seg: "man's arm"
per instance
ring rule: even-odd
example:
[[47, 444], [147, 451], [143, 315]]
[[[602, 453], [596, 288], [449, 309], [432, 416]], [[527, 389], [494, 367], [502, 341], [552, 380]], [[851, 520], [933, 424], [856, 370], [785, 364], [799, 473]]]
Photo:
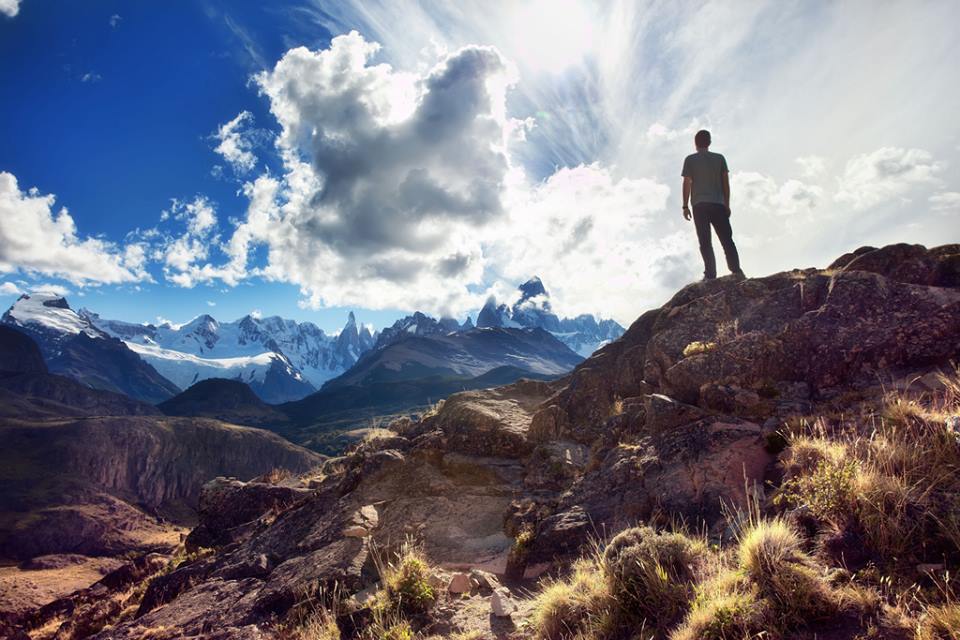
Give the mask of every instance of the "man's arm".
[[724, 202], [728, 209], [729, 212], [730, 208], [730, 193], [729, 172], [725, 171], [722, 174], [722, 188], [723, 192]]
[[686, 220], [691, 220], [691, 215], [689, 207], [689, 202], [693, 181], [691, 177], [685, 176], [683, 179], [682, 188], [683, 210], [683, 215]]

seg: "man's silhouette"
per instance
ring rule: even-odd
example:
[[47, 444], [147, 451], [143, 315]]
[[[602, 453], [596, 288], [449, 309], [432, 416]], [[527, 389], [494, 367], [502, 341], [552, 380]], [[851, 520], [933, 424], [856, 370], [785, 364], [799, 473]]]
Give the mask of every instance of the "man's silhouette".
[[[683, 216], [687, 220], [694, 220], [700, 251], [705, 265], [704, 280], [716, 279], [716, 261], [712, 245], [711, 225], [716, 232], [724, 251], [728, 268], [735, 277], [745, 278], [741, 269], [737, 249], [732, 238], [730, 201], [729, 171], [723, 155], [709, 151], [711, 136], [708, 130], [700, 130], [695, 136], [696, 153], [686, 157], [682, 171]], [[692, 200], [693, 209], [692, 216], [688, 203]]]

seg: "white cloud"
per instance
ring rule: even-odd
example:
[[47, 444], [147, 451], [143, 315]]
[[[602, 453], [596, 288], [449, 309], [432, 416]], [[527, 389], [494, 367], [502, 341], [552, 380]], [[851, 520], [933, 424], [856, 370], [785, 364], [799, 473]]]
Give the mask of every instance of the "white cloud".
[[259, 309], [253, 309], [249, 314], [252, 318], [257, 319], [261, 319], [263, 315], [261, 310]]
[[907, 196], [915, 187], [922, 185], [935, 185], [940, 183], [938, 175], [943, 169], [942, 163], [935, 162], [930, 152], [920, 149], [908, 149], [892, 147], [883, 147], [873, 152], [859, 155], [848, 161], [835, 198], [838, 202], [849, 203], [857, 210], [863, 210], [896, 199]]
[[210, 249], [220, 241], [217, 233], [217, 218], [214, 205], [206, 196], [198, 195], [189, 202], [173, 199], [170, 208], [161, 213], [161, 222], [172, 219], [183, 222], [186, 228], [185, 232], [178, 236], [167, 236], [160, 245], [156, 252], [163, 263], [164, 276], [170, 281], [182, 287], [190, 288], [201, 282], [207, 282], [220, 277], [220, 270], [205, 262], [210, 255]]
[[4, 282], [0, 284], [0, 295], [20, 295], [22, 292], [20, 288], [14, 283], [10, 282]]
[[70, 289], [61, 285], [50, 283], [40, 284], [31, 286], [31, 291], [35, 293], [50, 293], [62, 297], [68, 296], [72, 293]]
[[731, 208], [738, 208], [745, 200], [747, 205], [764, 212], [769, 215], [790, 216], [802, 213], [807, 213], [816, 208], [823, 197], [824, 192], [823, 188], [794, 179], [788, 179], [780, 185], [771, 177], [755, 172], [732, 172], [731, 177]]
[[253, 144], [248, 129], [253, 121], [253, 115], [248, 111], [242, 111], [232, 120], [220, 126], [214, 136], [220, 143], [214, 148], [215, 152], [221, 155], [237, 174], [246, 174], [253, 170], [257, 163], [257, 156], [252, 152]]
[[207, 300], [206, 303], [208, 307], [216, 307], [216, 302]]
[[94, 72], [88, 72], [81, 75], [80, 81], [84, 83], [94, 83], [98, 82], [102, 80], [102, 76], [98, 73]]
[[934, 194], [928, 198], [934, 211], [943, 213], [960, 212], [960, 192], [951, 191]]
[[18, 14], [21, 0], [0, 0], [0, 13], [12, 18]]
[[149, 278], [135, 250], [122, 249], [113, 243], [97, 238], [79, 236], [74, 220], [65, 207], [54, 213], [55, 196], [41, 194], [34, 188], [24, 192], [19, 189], [16, 177], [7, 172], [0, 172], [0, 274], [18, 270], [63, 278], [79, 286], [87, 284], [132, 282]]
[[108, 21], [110, 26], [115, 29], [118, 28], [123, 18], [118, 14], [114, 14], [110, 16]]
[[796, 158], [796, 162], [800, 165], [802, 176], [806, 178], [816, 178], [823, 174], [826, 169], [826, 159], [821, 156], [815, 155], [809, 155]]

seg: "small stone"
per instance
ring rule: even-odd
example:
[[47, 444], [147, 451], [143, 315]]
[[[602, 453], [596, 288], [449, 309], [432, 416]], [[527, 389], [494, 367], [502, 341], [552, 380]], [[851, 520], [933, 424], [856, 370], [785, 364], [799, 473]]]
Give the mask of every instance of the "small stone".
[[471, 583], [469, 575], [462, 573], [457, 573], [452, 576], [447, 589], [450, 593], [457, 594], [470, 592], [471, 588]]
[[366, 537], [369, 533], [365, 527], [357, 525], [353, 525], [348, 527], [343, 530], [344, 537], [350, 537], [361, 538]]
[[491, 609], [492, 614], [496, 617], [509, 617], [517, 608], [515, 602], [511, 599], [507, 590], [503, 588], [495, 589], [490, 597]]
[[360, 509], [360, 514], [365, 525], [370, 529], [376, 528], [379, 524], [379, 515], [375, 505], [366, 505]]
[[446, 584], [446, 580], [442, 576], [435, 572], [431, 572], [427, 580], [429, 585], [434, 589], [440, 589]]
[[477, 582], [477, 588], [481, 590], [493, 590], [501, 586], [496, 576], [489, 572], [478, 569], [473, 569], [470, 573], [471, 580]]

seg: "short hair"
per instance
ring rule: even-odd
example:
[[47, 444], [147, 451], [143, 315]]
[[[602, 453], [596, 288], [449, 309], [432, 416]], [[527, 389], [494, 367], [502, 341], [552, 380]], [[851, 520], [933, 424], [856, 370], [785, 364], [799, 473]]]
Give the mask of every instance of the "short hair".
[[698, 147], [709, 147], [711, 143], [711, 135], [709, 131], [705, 130], [701, 130], [696, 133], [695, 138], [695, 145]]

